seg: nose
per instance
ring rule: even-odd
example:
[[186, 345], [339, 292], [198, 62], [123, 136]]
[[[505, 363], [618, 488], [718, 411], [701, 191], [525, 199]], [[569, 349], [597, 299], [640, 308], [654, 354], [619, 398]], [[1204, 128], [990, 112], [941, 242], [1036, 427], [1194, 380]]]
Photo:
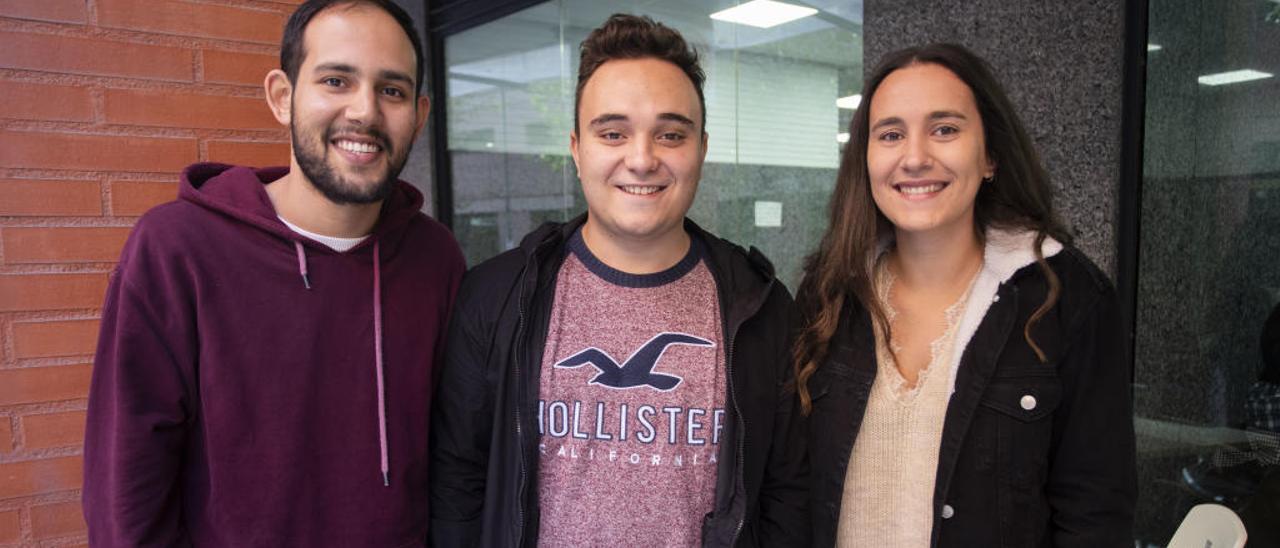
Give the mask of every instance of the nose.
[[931, 167], [931, 157], [929, 149], [929, 142], [926, 136], [921, 135], [917, 136], [908, 136], [904, 145], [902, 167], [909, 172], [917, 172], [925, 170]]
[[348, 121], [356, 125], [365, 126], [375, 125], [380, 112], [377, 91], [371, 87], [365, 86], [354, 92], [350, 96], [350, 100], [347, 105], [345, 114]]
[[634, 172], [641, 173], [647, 173], [656, 170], [658, 164], [654, 149], [653, 143], [647, 139], [635, 139], [629, 145], [626, 158], [626, 168]]

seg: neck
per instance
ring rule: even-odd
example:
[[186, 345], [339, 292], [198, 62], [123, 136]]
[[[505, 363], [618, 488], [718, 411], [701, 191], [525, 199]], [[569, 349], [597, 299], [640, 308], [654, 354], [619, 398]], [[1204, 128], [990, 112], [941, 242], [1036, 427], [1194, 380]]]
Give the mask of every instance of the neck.
[[652, 239], [631, 239], [611, 234], [594, 223], [589, 219], [583, 227], [583, 239], [589, 250], [603, 263], [614, 269], [631, 274], [649, 274], [663, 271], [672, 267], [685, 257], [691, 244], [690, 235], [682, 228]]
[[889, 264], [900, 282], [914, 291], [950, 293], [955, 287], [967, 285], [982, 264], [983, 250], [975, 232], [971, 230], [936, 231], [928, 233], [907, 233], [898, 229], [896, 233], [896, 244]]
[[289, 173], [266, 186], [267, 193], [277, 214], [297, 226], [307, 231], [327, 236], [347, 238], [363, 237], [371, 233], [380, 213], [381, 201], [368, 204], [336, 204], [323, 195], [306, 177], [294, 161]]

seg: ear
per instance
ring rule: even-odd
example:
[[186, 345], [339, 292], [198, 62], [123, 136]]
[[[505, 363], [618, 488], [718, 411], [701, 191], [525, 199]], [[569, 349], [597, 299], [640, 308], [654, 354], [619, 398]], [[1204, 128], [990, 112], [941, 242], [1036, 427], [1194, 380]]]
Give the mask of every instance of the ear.
[[287, 126], [291, 123], [292, 86], [286, 74], [281, 69], [274, 69], [268, 73], [264, 81], [264, 87], [267, 102], [273, 114], [279, 123]]
[[576, 129], [570, 132], [570, 150], [576, 170], [580, 172], [579, 161], [579, 141], [577, 129]]
[[414, 134], [415, 141], [425, 126], [430, 110], [430, 101], [428, 97], [424, 95], [420, 95], [417, 100], [416, 119], [416, 128]]
[[985, 164], [982, 176], [984, 180], [988, 180], [994, 177], [997, 168], [997, 164], [991, 157], [989, 153], [985, 153], [984, 156]]
[[702, 133], [702, 141], [701, 162], [705, 163], [706, 156], [708, 151], [708, 133], [704, 131]]

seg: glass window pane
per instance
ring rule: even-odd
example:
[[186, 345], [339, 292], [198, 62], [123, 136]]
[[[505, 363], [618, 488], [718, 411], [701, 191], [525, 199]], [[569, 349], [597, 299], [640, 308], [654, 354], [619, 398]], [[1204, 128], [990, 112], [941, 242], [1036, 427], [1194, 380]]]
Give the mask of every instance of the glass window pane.
[[1200, 0], [1165, 0], [1149, 2], [1149, 39], [1137, 313], [1135, 395], [1140, 484], [1137, 531], [1141, 546], [1164, 544], [1193, 504], [1216, 501], [1240, 512], [1249, 530], [1249, 545], [1280, 546], [1275, 516], [1265, 517], [1280, 501], [1280, 452], [1279, 423], [1265, 420], [1280, 410], [1280, 385], [1259, 381], [1270, 369], [1280, 383], [1280, 357], [1263, 358], [1263, 327], [1280, 300], [1280, 130], [1280, 18], [1280, 4], [1267, 0], [1204, 2]]

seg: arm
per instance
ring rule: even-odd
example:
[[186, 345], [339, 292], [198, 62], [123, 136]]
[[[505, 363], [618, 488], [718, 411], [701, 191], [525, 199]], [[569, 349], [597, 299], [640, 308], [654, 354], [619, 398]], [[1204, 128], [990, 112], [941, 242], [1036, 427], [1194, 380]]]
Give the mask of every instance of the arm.
[[1052, 461], [1046, 491], [1052, 513], [1050, 531], [1055, 546], [1131, 546], [1136, 494], [1135, 443], [1131, 391], [1132, 369], [1123, 359], [1123, 329], [1119, 326], [1116, 296], [1109, 286], [1084, 314], [1072, 343], [1058, 369], [1064, 388], [1062, 405], [1056, 418]]
[[807, 422], [802, 416], [793, 382], [794, 376], [790, 352], [796, 323], [794, 305], [790, 297], [785, 296], [785, 334], [775, 356], [779, 369], [779, 391], [769, 457], [760, 494], [759, 542], [761, 546], [806, 546], [810, 544], [811, 528], [809, 504], [808, 477], [809, 472], [806, 438]]
[[102, 546], [173, 546], [183, 544], [179, 474], [186, 439], [190, 401], [189, 379], [181, 368], [194, 361], [188, 317], [163, 301], [167, 288], [146, 279], [146, 273], [128, 256], [140, 247], [136, 230], [133, 242], [126, 248], [125, 257], [113, 276], [106, 296], [90, 390], [84, 454], [83, 506], [91, 544]]
[[442, 371], [433, 406], [430, 434], [429, 491], [430, 525], [428, 531], [430, 543], [434, 547], [477, 546], [480, 540], [481, 514], [484, 503], [494, 404], [485, 377], [487, 347], [477, 315], [482, 309], [474, 293], [485, 291], [464, 280], [449, 328]]

